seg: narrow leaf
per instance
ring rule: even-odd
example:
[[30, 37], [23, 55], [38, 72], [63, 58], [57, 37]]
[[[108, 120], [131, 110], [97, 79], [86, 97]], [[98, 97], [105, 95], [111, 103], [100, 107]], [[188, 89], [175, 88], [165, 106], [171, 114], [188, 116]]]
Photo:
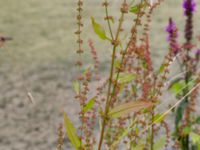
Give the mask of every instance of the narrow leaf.
[[154, 105], [153, 104], [153, 103], [149, 101], [133, 101], [131, 102], [130, 102], [122, 104], [119, 105], [110, 110], [110, 113], [109, 111], [108, 116], [112, 118], [116, 118], [121, 117], [132, 112], [136, 112], [146, 108], [148, 108]]
[[190, 80], [186, 85], [185, 81], [181, 80], [177, 79], [179, 80], [176, 80], [170, 84], [169, 90], [174, 93], [176, 94], [180, 94], [178, 93], [182, 92], [187, 86], [190, 90], [194, 85], [195, 84], [194, 80]]
[[94, 31], [100, 38], [104, 40], [108, 39], [108, 36], [107, 38], [106, 33], [103, 27], [98, 23], [97, 23], [93, 17], [91, 17], [92, 24]]
[[95, 103], [95, 97], [93, 97], [93, 98], [89, 100], [87, 104], [84, 106], [83, 110], [85, 113], [91, 109], [92, 109]]
[[66, 132], [71, 143], [73, 147], [77, 149], [78, 150], [80, 148], [81, 142], [76, 132], [76, 129], [69, 118], [65, 112], [64, 114], [64, 124], [66, 131]]
[[122, 73], [124, 74], [120, 74], [118, 78], [118, 83], [121, 84], [129, 83], [135, 79], [136, 77], [136, 75], [132, 73]]

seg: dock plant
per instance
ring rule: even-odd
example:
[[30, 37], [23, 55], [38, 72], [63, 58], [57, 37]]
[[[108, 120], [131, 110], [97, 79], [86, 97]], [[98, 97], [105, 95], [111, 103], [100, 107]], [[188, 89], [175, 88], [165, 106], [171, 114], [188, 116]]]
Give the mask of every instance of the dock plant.
[[[193, 16], [197, 7], [195, 0], [183, 0], [183, 16], [186, 19], [184, 32], [179, 30], [174, 18], [169, 18], [169, 22], [164, 32], [168, 32], [168, 39], [162, 42], [168, 42], [169, 47], [166, 47], [166, 54], [158, 68], [153, 63], [153, 58], [151, 54], [154, 50], [150, 45], [152, 40], [150, 34], [154, 11], [161, 5], [165, 5], [165, 0], [140, 0], [136, 1], [126, 0], [120, 0], [121, 4], [119, 10], [120, 14], [117, 19], [111, 15], [110, 9], [111, 5], [111, 1], [103, 0], [102, 5], [102, 9], [105, 13], [104, 20], [107, 26], [100, 24], [98, 19], [94, 16], [90, 16], [91, 24], [92, 27], [90, 32], [94, 32], [99, 39], [99, 42], [109, 44], [107, 51], [111, 56], [108, 64], [109, 70], [106, 74], [101, 74], [100, 69], [101, 63], [98, 54], [102, 52], [95, 44], [94, 39], [87, 39], [87, 37], [83, 37], [82, 31], [84, 30], [83, 14], [84, 10], [84, 0], [76, 0], [77, 6], [77, 18], [76, 16], [77, 29], [75, 33], [77, 37], [77, 60], [75, 64], [79, 73], [73, 83], [73, 88], [76, 94], [74, 98], [78, 101], [80, 110], [77, 117], [79, 117], [80, 123], [77, 129], [65, 111], [64, 113], [64, 123], [60, 127], [58, 133], [58, 150], [64, 149], [62, 128], [65, 128], [66, 137], [69, 139], [71, 147], [77, 150], [161, 150], [165, 149], [200, 150], [200, 115], [196, 113], [200, 80], [199, 64], [200, 50], [194, 42], [194, 37]], [[178, 100], [174, 100], [166, 110], [158, 111], [159, 106], [166, 102], [162, 95], [168, 90], [174, 94]], [[84, 63], [83, 55], [85, 51], [89, 51], [93, 60], [88, 68]], [[181, 70], [171, 81], [169, 78], [170, 72], [176, 62]], [[131, 17], [132, 21], [130, 30], [125, 27], [126, 19]], [[175, 117], [174, 126], [168, 121], [168, 113]], [[180, 43], [180, 32], [184, 33], [185, 43]]]

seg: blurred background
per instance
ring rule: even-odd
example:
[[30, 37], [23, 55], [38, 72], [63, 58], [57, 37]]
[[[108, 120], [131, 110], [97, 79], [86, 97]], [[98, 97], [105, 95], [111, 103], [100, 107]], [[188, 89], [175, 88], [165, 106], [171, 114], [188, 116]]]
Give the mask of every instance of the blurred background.
[[[77, 115], [78, 104], [74, 99], [74, 93], [72, 89], [72, 81], [77, 73], [76, 68], [74, 64], [77, 59], [75, 51], [77, 49], [75, 32], [76, 30], [76, 1], [72, 0], [0, 0], [0, 36], [8, 36], [14, 39], [6, 43], [0, 50], [0, 150], [51, 150], [56, 149], [57, 131], [58, 125], [63, 121], [61, 110], [65, 110], [71, 116]], [[166, 41], [167, 35], [165, 32], [165, 28], [168, 23], [169, 17], [173, 17], [181, 33], [184, 29], [184, 20], [182, 6], [182, 0], [166, 0], [154, 13], [151, 27], [151, 47], [152, 55], [155, 67], [158, 67], [168, 50], [168, 46]], [[102, 1], [98, 0], [84, 0], [84, 10], [83, 14], [84, 22], [84, 26], [83, 39], [85, 43], [84, 50], [87, 52], [83, 55], [84, 61], [84, 67], [90, 64], [91, 58], [87, 44], [88, 39], [93, 40], [100, 59], [102, 74], [106, 74], [109, 66], [111, 50], [108, 43], [100, 40], [93, 32], [90, 19], [91, 15], [100, 23], [107, 28], [104, 19], [104, 10], [101, 5]], [[118, 22], [120, 0], [110, 0], [111, 5], [110, 14], [115, 17], [115, 27]], [[200, 11], [197, 9], [194, 23], [195, 31], [195, 35], [200, 35]], [[129, 33], [134, 14], [130, 14], [127, 18], [124, 27], [126, 31], [125, 35]], [[72, 119], [77, 125], [78, 117], [76, 116]], [[32, 96], [34, 103], [30, 101], [30, 92]], [[65, 148], [69, 145], [65, 143]], [[183, 42], [181, 38], [178, 41]]]

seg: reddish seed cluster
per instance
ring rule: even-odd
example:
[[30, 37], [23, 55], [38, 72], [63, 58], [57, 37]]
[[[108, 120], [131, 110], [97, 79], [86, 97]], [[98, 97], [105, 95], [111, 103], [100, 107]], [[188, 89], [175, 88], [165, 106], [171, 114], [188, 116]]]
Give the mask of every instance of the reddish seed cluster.
[[95, 48], [92, 40], [90, 39], [88, 42], [89, 46], [91, 50], [91, 52], [94, 62], [95, 77], [98, 82], [100, 80], [99, 69], [99, 62], [97, 52]]
[[[80, 55], [81, 54], [84, 52], [82, 47], [83, 43], [83, 41], [81, 37], [82, 30], [83, 24], [82, 19], [82, 15], [83, 7], [82, 9], [83, 5], [83, 0], [78, 0], [77, 5], [78, 6], [77, 11], [78, 13], [76, 18], [77, 20], [78, 29], [77, 30], [75, 33], [77, 36], [77, 40], [78, 48], [76, 52]], [[79, 59], [76, 63], [77, 66], [82, 66], [82, 63]]]
[[63, 127], [62, 123], [61, 125], [60, 123], [58, 130], [58, 135], [57, 146], [57, 150], [62, 150], [64, 138]]

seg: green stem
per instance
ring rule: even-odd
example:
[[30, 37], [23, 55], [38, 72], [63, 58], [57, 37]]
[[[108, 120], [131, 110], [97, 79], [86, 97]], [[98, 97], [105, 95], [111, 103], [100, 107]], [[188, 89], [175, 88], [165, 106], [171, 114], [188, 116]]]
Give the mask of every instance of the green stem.
[[[117, 45], [114, 45], [113, 50], [112, 60], [110, 72], [109, 83], [107, 96], [105, 110], [104, 117], [102, 123], [102, 128], [101, 132], [100, 137], [98, 148], [98, 150], [101, 150], [102, 142], [103, 142], [103, 138], [105, 130], [106, 124], [108, 118], [106, 118], [107, 114], [108, 114], [110, 105], [112, 101], [112, 97], [114, 94], [115, 93], [117, 84], [114, 84], [113, 90], [110, 96], [112, 82], [114, 69], [115, 56]], [[115, 41], [119, 41], [118, 40], [119, 35], [123, 20], [124, 16], [124, 13], [122, 13], [120, 18], [119, 21], [119, 25], [118, 27], [116, 36]], [[125, 49], [125, 53], [123, 53], [122, 58], [120, 64], [122, 65], [119, 67], [122, 67], [124, 59], [125, 59], [125, 55], [131, 43], [132, 37], [133, 39], [134, 34], [132, 32], [131, 38]], [[140, 8], [140, 12], [137, 15], [136, 22], [133, 27], [134, 30], [137, 26], [137, 20], [139, 20], [141, 10]], [[115, 82], [117, 82], [119, 77], [120, 71], [118, 71], [117, 74]], [[123, 1], [126, 2], [126, 0]], [[111, 34], [111, 29], [110, 32]], [[142, 5], [142, 2], [141, 3]]]
[[[105, 6], [105, 10], [106, 14], [107, 22], [109, 29], [109, 30], [112, 40], [114, 40], [114, 38], [112, 30], [110, 21], [109, 17], [108, 8], [109, 7]], [[107, 0], [104, 1], [107, 2]]]
[[[102, 124], [102, 128], [99, 141], [98, 150], [102, 150], [101, 149], [102, 144], [105, 131], [105, 130], [107, 119], [106, 117], [109, 111], [110, 103], [111, 99], [110, 98], [110, 94], [112, 85], [112, 81], [114, 72], [114, 65], [116, 53], [116, 50], [118, 45], [116, 44], [114, 44], [113, 48], [112, 59], [110, 72], [109, 81], [107, 96], [106, 101], [105, 110]], [[122, 13], [122, 14], [119, 21], [120, 21], [119, 24], [116, 35], [115, 41], [118, 41], [119, 35], [123, 20], [124, 16], [124, 13]], [[110, 29], [110, 33], [112, 33], [111, 31], [111, 27]], [[110, 25], [108, 22], [109, 27]], [[109, 22], [109, 20], [107, 21]]]
[[151, 150], [154, 150], [154, 123], [153, 125], [154, 121], [154, 108], [152, 108], [152, 112], [151, 125], [152, 123], [151, 130], [151, 137], [150, 142]]
[[[135, 35], [132, 33], [131, 37], [128, 44], [127, 45], [122, 55], [122, 57], [120, 63], [120, 68], [122, 68], [123, 67], [123, 63], [127, 52], [130, 45], [133, 37]], [[117, 83], [120, 73], [120, 69], [117, 71], [117, 73], [114, 86], [113, 88], [112, 95], [110, 96], [114, 95], [117, 85]], [[139, 20], [141, 9], [140, 10], [137, 15], [135, 24], [134, 25], [132, 28], [132, 30], [135, 30], [137, 26], [137, 21]]]

